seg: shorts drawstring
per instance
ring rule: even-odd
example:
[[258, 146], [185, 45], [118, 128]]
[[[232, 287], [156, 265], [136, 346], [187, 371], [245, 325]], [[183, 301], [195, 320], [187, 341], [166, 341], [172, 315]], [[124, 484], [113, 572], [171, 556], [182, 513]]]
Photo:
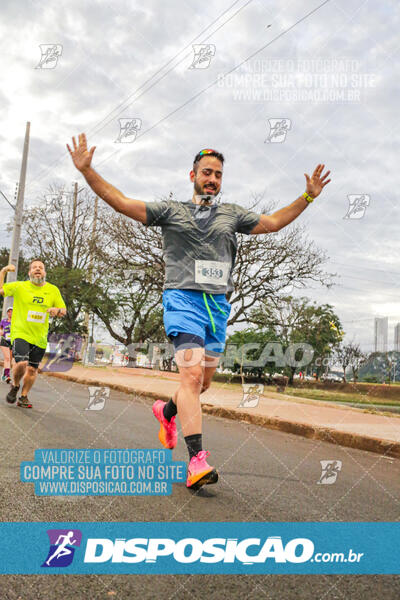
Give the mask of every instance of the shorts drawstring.
[[[203, 299], [209, 316], [213, 331], [213, 333], [216, 333], [216, 329], [213, 317], [207, 301], [207, 296], [205, 292], [203, 292]], [[213, 294], [208, 294], [220, 312], [226, 315], [226, 313], [218, 304], [212, 295]]]

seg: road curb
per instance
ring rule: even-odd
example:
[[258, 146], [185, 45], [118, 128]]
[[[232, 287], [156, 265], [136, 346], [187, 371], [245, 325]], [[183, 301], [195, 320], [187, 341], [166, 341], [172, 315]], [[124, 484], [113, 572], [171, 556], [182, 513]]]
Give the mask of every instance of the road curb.
[[302, 436], [310, 439], [314, 439], [323, 441], [338, 445], [386, 455], [391, 457], [400, 458], [400, 443], [380, 439], [369, 436], [339, 431], [335, 429], [312, 426], [308, 424], [290, 421], [273, 417], [267, 417], [260, 415], [255, 415], [235, 410], [231, 410], [206, 404], [202, 404], [202, 408], [203, 412], [217, 416], [234, 420], [239, 420], [267, 428], [279, 430], [284, 432]]
[[[333, 428], [313, 426], [305, 423], [301, 423], [273, 417], [268, 417], [241, 411], [218, 407], [202, 402], [202, 411], [211, 415], [238, 421], [244, 421], [248, 423], [297, 435], [338, 445], [376, 453], [400, 459], [400, 443], [388, 441], [370, 436], [340, 431]], [[168, 401], [171, 396], [149, 391], [144, 392], [133, 387], [120, 384], [102, 382], [94, 378], [69, 375], [65, 373], [49, 372], [44, 372], [43, 375], [62, 379], [85, 385], [105, 386], [120, 392], [137, 394], [149, 398]]]

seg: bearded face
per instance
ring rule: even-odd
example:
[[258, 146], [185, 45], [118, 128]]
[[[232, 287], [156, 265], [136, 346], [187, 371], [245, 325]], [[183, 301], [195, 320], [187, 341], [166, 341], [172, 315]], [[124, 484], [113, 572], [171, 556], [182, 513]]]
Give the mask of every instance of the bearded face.
[[31, 282], [36, 285], [41, 285], [45, 283], [46, 278], [46, 274], [44, 264], [40, 261], [34, 261], [31, 265], [28, 275]]

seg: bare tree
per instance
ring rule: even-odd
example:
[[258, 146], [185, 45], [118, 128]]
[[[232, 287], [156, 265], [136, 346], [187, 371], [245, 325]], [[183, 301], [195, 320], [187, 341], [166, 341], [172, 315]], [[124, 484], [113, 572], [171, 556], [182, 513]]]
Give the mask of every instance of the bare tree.
[[[317, 284], [329, 287], [333, 284], [334, 274], [325, 273], [322, 266], [326, 259], [326, 255], [309, 240], [303, 226], [293, 225], [277, 233], [258, 236], [245, 236], [239, 235], [238, 248], [233, 276], [235, 290], [229, 295], [229, 301], [234, 306], [228, 325], [236, 323], [252, 323], [252, 309], [256, 307], [260, 301], [268, 298], [268, 302], [273, 302], [283, 295], [287, 295], [294, 288], [301, 289], [313, 282]], [[270, 212], [272, 206], [264, 207], [263, 212]]]
[[[39, 198], [38, 204], [24, 211], [24, 245], [32, 254], [40, 256], [49, 268], [63, 265], [71, 269], [88, 270], [92, 249], [93, 210], [94, 196], [85, 189], [79, 193], [75, 204], [72, 192], [61, 187], [50, 186], [46, 193]], [[101, 237], [107, 225], [107, 214], [112, 211], [101, 204], [96, 226], [97, 235]]]
[[337, 359], [343, 370], [343, 382], [345, 383], [347, 382], [346, 377], [346, 371], [348, 367], [352, 362], [354, 358], [354, 347], [352, 343], [346, 344], [343, 343], [336, 348], [336, 355]]
[[[93, 286], [101, 279], [102, 274], [95, 263], [93, 237], [94, 216], [93, 211], [94, 196], [85, 189], [80, 192], [75, 199], [72, 192], [61, 187], [51, 186], [38, 200], [36, 205], [25, 210], [23, 220], [24, 247], [31, 258], [40, 258], [45, 263], [49, 280], [60, 288], [67, 305], [67, 315], [59, 327], [60, 331], [75, 331], [85, 333], [83, 322], [83, 311], [97, 301]], [[101, 206], [96, 224], [97, 237], [101, 238], [107, 223], [106, 208]], [[94, 275], [91, 279], [88, 275], [92, 265]]]
[[[291, 226], [279, 233], [260, 236], [238, 236], [236, 263], [233, 275], [235, 290], [227, 296], [233, 307], [228, 325], [239, 323], [252, 323], [252, 310], [266, 297], [272, 301], [285, 293], [288, 287], [303, 288], [312, 282], [328, 286], [333, 285], [333, 274], [326, 273], [322, 267], [327, 257], [307, 238], [303, 227]], [[96, 251], [102, 262], [109, 265], [112, 271], [126, 276], [126, 286], [138, 285], [149, 287], [161, 298], [163, 287], [165, 270], [162, 235], [159, 228], [148, 228], [122, 216], [113, 214], [107, 224], [107, 231]], [[263, 213], [272, 210], [273, 206], [262, 207]]]
[[[93, 216], [93, 195], [86, 190], [82, 190], [74, 204], [71, 193], [54, 186], [40, 202], [39, 206], [30, 210], [25, 217], [25, 244], [33, 254], [42, 257], [48, 267], [69, 270], [64, 284], [67, 290], [68, 281], [76, 281], [70, 296], [74, 298], [72, 316], [75, 321], [86, 306], [99, 317], [113, 338], [125, 344], [142, 341], [165, 341], [165, 336], [162, 321], [162, 297], [165, 270], [162, 235], [159, 228], [148, 228], [117, 213], [100, 202], [95, 236], [92, 242]], [[301, 288], [312, 283], [332, 286], [332, 275], [322, 270], [326, 257], [307, 237], [303, 227], [291, 226], [278, 233], [260, 236], [238, 236], [236, 263], [233, 275], [235, 290], [227, 296], [233, 308], [228, 324], [253, 323], [253, 310], [266, 298], [272, 303], [287, 292], [288, 286]], [[261, 208], [261, 212], [269, 212], [274, 208], [272, 203]], [[92, 264], [94, 277], [87, 276]]]
[[94, 310], [113, 338], [127, 345], [137, 342], [162, 341], [166, 340], [163, 326], [162, 305], [162, 298], [164, 278], [164, 262], [162, 256], [162, 238], [158, 231], [151, 228], [146, 228], [123, 216], [112, 212], [107, 223], [107, 229], [102, 238], [97, 239], [95, 251], [97, 263], [104, 274], [98, 292], [106, 300], [113, 303], [114, 310], [110, 311], [106, 303], [99, 302]]
[[350, 344], [353, 349], [351, 356], [350, 365], [352, 369], [353, 377], [354, 382], [357, 382], [361, 366], [367, 362], [368, 356], [367, 354], [362, 352], [359, 344]]

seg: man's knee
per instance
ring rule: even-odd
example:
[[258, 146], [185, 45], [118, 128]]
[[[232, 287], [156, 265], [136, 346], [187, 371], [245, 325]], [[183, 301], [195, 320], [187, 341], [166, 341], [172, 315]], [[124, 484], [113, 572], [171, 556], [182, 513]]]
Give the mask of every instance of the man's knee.
[[34, 376], [37, 374], [37, 368], [30, 365], [27, 366], [27, 371], [26, 371], [28, 375], [33, 377]]
[[27, 368], [28, 364], [28, 360], [14, 360], [16, 368], [21, 369], [19, 370], [24, 370]]
[[181, 382], [185, 385], [189, 386], [193, 389], [197, 390], [201, 389], [203, 383], [204, 371], [200, 365], [197, 365], [187, 369], [184, 375], [181, 379]]

